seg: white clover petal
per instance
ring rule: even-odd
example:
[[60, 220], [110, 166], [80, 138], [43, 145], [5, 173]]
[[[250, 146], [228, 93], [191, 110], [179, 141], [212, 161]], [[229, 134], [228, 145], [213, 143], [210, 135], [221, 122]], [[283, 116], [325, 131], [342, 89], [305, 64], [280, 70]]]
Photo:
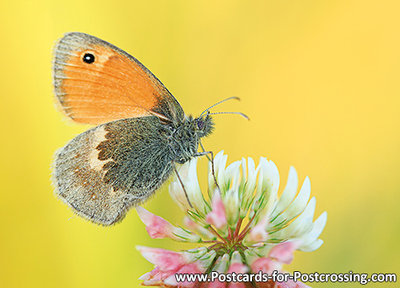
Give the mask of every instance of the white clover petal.
[[190, 160], [188, 166], [188, 171], [187, 178], [184, 179], [183, 182], [190, 201], [194, 208], [199, 212], [203, 214], [206, 214], [208, 210], [205, 201], [203, 194], [202, 194], [197, 175], [197, 158], [193, 158], [195, 159]]
[[296, 194], [298, 187], [298, 178], [297, 173], [294, 167], [290, 167], [287, 183], [285, 188], [278, 202], [277, 203], [275, 210], [273, 212], [273, 217], [274, 217], [284, 211], [290, 204], [293, 200]]
[[183, 180], [184, 183], [186, 184], [185, 187], [188, 186], [186, 187], [196, 190], [194, 191], [199, 191], [201, 194], [200, 186], [198, 181], [197, 172], [197, 164], [198, 158], [192, 158], [187, 164], [187, 175]]
[[247, 170], [246, 159], [243, 157], [241, 161], [241, 173], [242, 171], [241, 176], [242, 174], [240, 185], [241, 189], [243, 189], [247, 180]]
[[208, 251], [209, 250], [205, 247], [198, 247], [200, 248], [196, 248], [183, 251], [182, 254], [188, 263], [195, 261], [200, 258], [204, 256]]
[[260, 193], [266, 191], [267, 191], [272, 195], [276, 194], [279, 188], [279, 172], [276, 166], [272, 161], [268, 161], [266, 158], [262, 157], [260, 158], [259, 171], [259, 184], [257, 188], [259, 194]]
[[216, 240], [216, 236], [207, 229], [201, 225], [194, 221], [188, 217], [186, 217], [185, 216], [184, 221], [185, 226], [193, 231], [197, 232], [201, 237], [204, 241], [204, 239], [209, 240]]
[[313, 226], [313, 219], [315, 210], [316, 202], [315, 196], [313, 197], [308, 204], [304, 211], [295, 219], [288, 226], [274, 234], [274, 237], [281, 239], [285, 239], [296, 238], [300, 237], [306, 233], [310, 232]]
[[199, 265], [205, 268], [204, 270], [208, 268], [213, 262], [216, 256], [216, 252], [215, 250], [211, 250], [199, 258], [197, 262], [201, 264]]
[[254, 160], [250, 157], [248, 159], [248, 169], [246, 187], [246, 193], [254, 193], [254, 191], [256, 184], [258, 172], [258, 168], [256, 169]]
[[257, 259], [257, 258], [262, 257], [266, 255], [267, 255], [266, 250], [264, 249], [260, 249], [260, 247], [254, 247], [256, 248], [251, 247], [250, 248], [245, 250], [244, 252], [245, 258], [247, 262], [247, 263], [251, 263]]
[[188, 230], [184, 229], [180, 227], [174, 227], [174, 228], [172, 231], [173, 235], [176, 237], [175, 240], [180, 241], [188, 242], [192, 242], [196, 243], [201, 241], [201, 240], [200, 236]]
[[299, 193], [295, 199], [284, 212], [277, 217], [275, 219], [273, 222], [276, 223], [288, 222], [299, 215], [301, 213], [302, 213], [306, 206], [308, 201], [309, 201], [311, 190], [311, 186], [310, 181], [308, 177], [306, 177], [306, 178]]
[[269, 166], [269, 172], [271, 175], [271, 184], [272, 188], [274, 191], [273, 193], [277, 194], [279, 188], [280, 182], [280, 177], [278, 169], [274, 162], [270, 160], [269, 162], [268, 160]]
[[258, 166], [259, 170], [259, 175], [257, 189], [257, 199], [268, 187], [268, 179], [266, 176], [267, 173], [266, 172], [268, 169], [268, 162], [266, 158], [262, 157], [260, 157], [260, 161]]
[[270, 250], [275, 246], [277, 245], [275, 244], [267, 243], [263, 244], [264, 245], [254, 247], [254, 245], [251, 249], [255, 254], [260, 256], [261, 257], [269, 254]]
[[238, 190], [239, 189], [240, 181], [240, 169], [241, 163], [240, 161], [236, 161], [231, 164], [226, 168], [224, 178], [224, 182], [220, 183], [220, 185], [224, 186], [225, 189], [234, 189]]
[[[202, 214], [206, 214], [208, 210], [203, 194], [202, 194], [197, 175], [197, 158], [193, 158], [193, 159], [182, 165], [177, 169], [180, 177], [185, 188], [184, 192], [182, 185], [175, 174], [174, 180], [170, 183], [169, 190], [170, 194], [174, 201], [178, 203], [178, 204], [182, 210], [186, 211], [194, 208], [195, 209]], [[193, 206], [193, 208], [190, 205], [187, 199], [189, 197], [190, 202]], [[185, 190], [187, 194], [186, 198]]]
[[228, 224], [231, 226], [235, 226], [239, 218], [239, 212], [238, 214], [240, 204], [239, 201], [239, 194], [237, 189], [231, 189], [227, 191], [222, 199], [225, 207], [226, 216]]
[[313, 220], [316, 204], [316, 199], [317, 198], [313, 197], [311, 199], [304, 210], [293, 222], [289, 224], [288, 229], [289, 227], [288, 232], [291, 232], [291, 237], [296, 238], [310, 231], [311, 231], [313, 224]]
[[319, 239], [318, 239], [313, 242], [307, 245], [302, 246], [297, 249], [304, 252], [311, 252], [317, 250], [323, 244], [323, 240]]
[[229, 262], [230, 258], [228, 254], [225, 254], [217, 260], [213, 269], [213, 271], [220, 272], [218, 273], [223, 273], [227, 272], [227, 271], [229, 267]]
[[[223, 155], [224, 150], [222, 150], [214, 156], [214, 166], [215, 178], [216, 178], [218, 183], [219, 183], [223, 180], [224, 176], [224, 172], [226, 165], [227, 159], [227, 155]], [[212, 173], [212, 166], [210, 162], [209, 165], [208, 181], [209, 189], [209, 193], [212, 193], [215, 189], [216, 188], [214, 176]], [[211, 197], [213, 195], [210, 195], [210, 199]]]
[[222, 173], [225, 168], [226, 164], [227, 157], [228, 156], [224, 155], [224, 150], [219, 151], [214, 157], [214, 167], [215, 179], [214, 178], [211, 161], [208, 164], [208, 193], [210, 198], [212, 198], [213, 193], [216, 188], [215, 181], [216, 178], [218, 183], [219, 183], [219, 174]]
[[241, 186], [242, 196], [241, 202], [240, 217], [243, 219], [247, 214], [254, 196], [254, 191], [257, 183], [257, 179], [259, 167], [256, 169], [254, 161], [250, 156], [248, 159], [248, 168], [246, 172], [246, 161], [243, 157], [242, 162], [242, 182]]
[[182, 185], [176, 180], [175, 182], [175, 180], [169, 184], [169, 192], [171, 197], [178, 205], [183, 211], [186, 211], [190, 209], [191, 208], [188, 202], [185, 194], [182, 188]]
[[[271, 161], [269, 161], [265, 158], [261, 157], [259, 167], [259, 180], [257, 188], [257, 192], [256, 201], [254, 202], [253, 209], [255, 212], [259, 210], [263, 210], [263, 212], [258, 213], [258, 216], [265, 215], [265, 217], [268, 217], [275, 207], [277, 199], [277, 194], [279, 187], [279, 173], [277, 168], [275, 164]], [[256, 218], [256, 223], [258, 220]]]
[[323, 212], [317, 219], [313, 224], [313, 226], [310, 232], [304, 235], [300, 238], [299, 239], [301, 243], [300, 247], [299, 245], [299, 250], [304, 251], [314, 251], [312, 250], [308, 250], [307, 246], [308, 247], [314, 242], [315, 242], [322, 232], [326, 224], [327, 220], [327, 212]]
[[239, 252], [238, 251], [234, 251], [236, 252], [233, 252], [231, 259], [231, 263], [242, 263], [242, 258]]
[[253, 260], [256, 256], [257, 257], [254, 252], [253, 249], [247, 249], [243, 252], [245, 257], [244, 257], [250, 264], [252, 259]]

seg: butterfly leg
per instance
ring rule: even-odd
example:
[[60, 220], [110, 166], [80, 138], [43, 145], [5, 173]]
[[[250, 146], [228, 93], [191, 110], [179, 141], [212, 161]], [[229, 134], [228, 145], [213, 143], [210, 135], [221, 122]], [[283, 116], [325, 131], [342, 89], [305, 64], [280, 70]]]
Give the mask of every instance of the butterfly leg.
[[[215, 176], [214, 159], [214, 155], [212, 151], [205, 151], [205, 150], [201, 142], [200, 141], [200, 145], [203, 151], [204, 152], [199, 152], [194, 155], [196, 157], [200, 156], [204, 156], [204, 154], [211, 163], [212, 173], [214, 180], [215, 183], [218, 190], [221, 191], [221, 190], [217, 182], [216, 175]], [[208, 155], [209, 153], [211, 156], [211, 160]]]
[[[199, 141], [200, 145], [201, 149], [202, 147], [203, 152], [205, 152], [205, 149], [202, 143], [200, 142]], [[213, 162], [208, 155], [209, 154], [205, 154], [207, 158], [210, 162]], [[212, 152], [211, 153], [212, 155]]]
[[182, 180], [181, 179], [181, 178], [177, 170], [175, 165], [173, 163], [174, 170], [177, 177], [180, 183], [185, 194], [187, 200], [190, 207], [193, 208], [192, 204], [191, 203], [186, 190]]

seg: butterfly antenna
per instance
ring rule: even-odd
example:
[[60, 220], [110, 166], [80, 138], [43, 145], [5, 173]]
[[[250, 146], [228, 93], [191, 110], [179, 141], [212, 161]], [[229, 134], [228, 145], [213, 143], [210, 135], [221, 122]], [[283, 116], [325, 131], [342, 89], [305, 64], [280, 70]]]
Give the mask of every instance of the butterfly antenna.
[[202, 112], [199, 117], [200, 117], [206, 112], [212, 108], [220, 104], [229, 100], [236, 100], [240, 101], [240, 98], [238, 97], [229, 97], [216, 103], [211, 106]]
[[215, 112], [213, 113], [209, 113], [208, 115], [226, 114], [235, 114], [239, 115], [248, 120], [250, 120], [250, 119], [246, 114], [239, 112]]

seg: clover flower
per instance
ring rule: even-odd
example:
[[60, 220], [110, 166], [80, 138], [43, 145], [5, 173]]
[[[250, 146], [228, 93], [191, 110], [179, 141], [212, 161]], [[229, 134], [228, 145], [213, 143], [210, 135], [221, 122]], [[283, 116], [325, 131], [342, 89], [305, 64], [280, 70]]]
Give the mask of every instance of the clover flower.
[[151, 238], [170, 238], [176, 241], [197, 243], [200, 247], [178, 252], [157, 248], [137, 247], [143, 256], [156, 267], [140, 278], [145, 286], [180, 287], [309, 287], [302, 283], [290, 281], [286, 282], [243, 282], [177, 282], [176, 274], [189, 273], [193, 274], [204, 273], [209, 274], [213, 271], [224, 273], [257, 273], [261, 271], [270, 275], [273, 271], [282, 271], [282, 265], [291, 263], [294, 250], [313, 251], [319, 248], [323, 242], [319, 237], [326, 223], [327, 213], [323, 213], [313, 222], [316, 201], [314, 196], [310, 200], [310, 181], [307, 176], [298, 194], [298, 177], [295, 169], [291, 167], [289, 172], [288, 181], [282, 193], [278, 198], [279, 178], [278, 169], [272, 161], [262, 157], [257, 168], [252, 158], [244, 159], [235, 162], [226, 167], [227, 157], [222, 151], [214, 158], [216, 185], [210, 166], [208, 176], [208, 192], [203, 194], [200, 187], [197, 175], [197, 158], [181, 166], [179, 172], [192, 207], [188, 202], [181, 184], [175, 177], [169, 188], [171, 197], [185, 213], [184, 226], [175, 226], [141, 207], [137, 207], [138, 215], [144, 223]]

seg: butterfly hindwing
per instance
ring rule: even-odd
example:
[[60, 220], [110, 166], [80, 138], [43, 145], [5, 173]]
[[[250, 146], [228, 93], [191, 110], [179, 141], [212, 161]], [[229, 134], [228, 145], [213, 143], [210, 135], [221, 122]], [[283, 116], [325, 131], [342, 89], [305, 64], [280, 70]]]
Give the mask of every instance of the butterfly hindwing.
[[119, 120], [100, 125], [77, 136], [57, 152], [55, 161], [54, 180], [56, 191], [60, 198], [76, 211], [80, 215], [96, 223], [110, 225], [122, 219], [129, 208], [144, 201], [154, 193], [170, 175], [172, 171], [172, 165], [171, 156], [168, 149], [165, 127], [156, 116], [145, 117]]
[[88, 34], [73, 32], [65, 35], [56, 45], [53, 65], [55, 93], [59, 103], [66, 114], [76, 122], [94, 124], [100, 124], [120, 119], [153, 115], [165, 120], [178, 121], [184, 119], [184, 113], [179, 103], [157, 78], [144, 66], [136, 59], [127, 53], [107, 42]]

